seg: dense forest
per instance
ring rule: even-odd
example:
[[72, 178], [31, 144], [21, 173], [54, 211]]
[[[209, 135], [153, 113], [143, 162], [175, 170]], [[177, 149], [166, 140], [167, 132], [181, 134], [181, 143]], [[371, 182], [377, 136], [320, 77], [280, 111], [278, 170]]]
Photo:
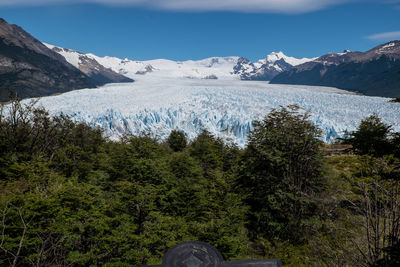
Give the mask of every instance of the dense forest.
[[147, 264], [159, 264], [167, 249], [180, 242], [194, 240], [207, 242], [218, 248], [226, 259], [269, 258], [280, 258], [285, 266], [400, 266], [400, 136], [374, 114], [364, 119], [357, 130], [341, 141], [349, 149], [337, 154], [332, 152], [319, 139], [320, 131], [309, 119], [309, 114], [295, 105], [271, 111], [264, 119], [255, 123], [244, 149], [228, 144], [204, 131], [193, 140], [187, 140], [183, 132], [173, 130], [168, 139], [163, 141], [147, 136], [126, 136], [117, 142], [103, 137], [100, 129], [93, 129], [84, 124], [74, 122], [65, 116], [51, 117], [46, 111], [31, 104], [22, 105], [18, 100], [3, 106], [0, 113], [0, 266], [127, 266]]

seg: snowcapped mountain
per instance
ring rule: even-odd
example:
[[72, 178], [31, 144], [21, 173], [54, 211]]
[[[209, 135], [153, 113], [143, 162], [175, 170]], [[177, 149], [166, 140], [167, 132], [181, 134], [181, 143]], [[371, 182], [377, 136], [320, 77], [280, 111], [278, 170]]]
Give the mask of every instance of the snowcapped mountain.
[[260, 63], [264, 64], [268, 63], [272, 64], [283, 59], [285, 62], [293, 66], [295, 66], [317, 59], [315, 58], [303, 58], [299, 59], [292, 57], [287, 56], [282, 52], [277, 52], [279, 53], [273, 52], [271, 54], [266, 57], [266, 59], [261, 61]]
[[352, 52], [347, 50], [342, 53], [330, 53], [313, 60], [289, 69], [279, 74], [272, 79], [270, 83], [283, 84], [297, 84], [327, 86], [335, 87], [358, 92], [366, 95], [390, 97], [400, 97], [400, 41], [392, 41], [373, 48], [365, 52]]
[[[138, 61], [113, 57], [100, 57], [93, 54], [85, 54], [72, 50], [49, 45], [47, 46], [62, 55], [68, 62], [77, 67], [86, 73], [88, 73], [87, 69], [91, 70], [100, 68], [111, 69], [112, 71], [128, 77], [134, 79], [141, 75], [149, 75], [157, 77], [191, 78], [198, 79], [224, 79], [235, 80], [239, 79], [246, 80], [264, 80], [268, 81], [278, 74], [295, 66], [315, 59], [304, 58], [300, 59], [286, 56], [282, 52], [269, 54], [266, 58], [253, 63], [247, 59], [239, 57], [214, 57], [201, 60], [175, 61], [163, 59], [159, 59], [146, 61]], [[88, 63], [94, 65], [87, 68]], [[101, 67], [96, 65], [97, 62]]]
[[69, 49], [59, 47], [48, 44], [45, 44], [48, 48], [64, 57], [69, 63], [84, 73], [89, 77], [96, 83], [104, 84], [107, 83], [132, 82], [133, 80], [122, 75], [98, 63], [93, 57], [89, 56], [77, 51]]
[[288, 57], [282, 52], [273, 52], [264, 59], [258, 61], [254, 63], [245, 58], [240, 58], [237, 64], [234, 68], [234, 74], [238, 74], [241, 80], [261, 80], [268, 81], [272, 79], [279, 74], [292, 68], [296, 66], [316, 59], [314, 58], [305, 58], [299, 59], [292, 57]]

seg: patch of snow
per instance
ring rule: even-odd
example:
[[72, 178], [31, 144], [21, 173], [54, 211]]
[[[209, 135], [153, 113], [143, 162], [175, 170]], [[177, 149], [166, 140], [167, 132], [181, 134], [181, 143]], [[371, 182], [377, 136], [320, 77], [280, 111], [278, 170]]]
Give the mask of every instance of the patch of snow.
[[343, 50], [345, 51], [341, 53], [337, 53], [337, 55], [341, 55], [339, 56], [345, 55], [349, 53], [351, 53], [351, 51], [349, 50]]
[[56, 47], [56, 46], [46, 43], [43, 43], [44, 45], [50, 49], [52, 49]]
[[58, 53], [62, 55], [67, 61], [68, 62], [77, 68], [79, 68], [80, 62], [81, 62], [80, 57], [82, 55], [76, 52], [68, 52], [64, 50], [59, 52]]
[[397, 45], [393, 42], [392, 42], [390, 43], [389, 43], [385, 45], [378, 50], [378, 53], [383, 53], [387, 51], [389, 49], [396, 46]]
[[81, 62], [80, 58], [83, 54], [79, 52], [72, 50], [66, 49], [52, 45], [44, 43], [49, 49], [58, 48], [58, 49], [57, 53], [63, 56], [66, 60], [69, 63], [75, 67], [79, 69], [79, 65]]
[[284, 61], [293, 66], [295, 66], [309, 62], [314, 60], [317, 58], [302, 58], [300, 59], [292, 57], [287, 56], [282, 52], [273, 52], [267, 56], [266, 61], [270, 63], [274, 63], [279, 60], [284, 59]]
[[390, 43], [388, 44], [387, 44], [380, 49], [384, 49], [389, 48], [391, 47], [394, 47], [395, 45], [395, 43]]

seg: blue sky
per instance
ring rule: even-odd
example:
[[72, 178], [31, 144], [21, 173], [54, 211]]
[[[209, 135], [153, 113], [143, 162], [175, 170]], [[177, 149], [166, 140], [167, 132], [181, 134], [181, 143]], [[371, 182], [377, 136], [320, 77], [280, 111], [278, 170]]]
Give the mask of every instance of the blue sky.
[[19, 25], [41, 41], [81, 51], [86, 53], [90, 52], [102, 56], [106, 55], [141, 60], [164, 58], [175, 60], [198, 59], [215, 56], [243, 56], [255, 61], [274, 51], [282, 51], [288, 55], [298, 57], [309, 57], [318, 56], [330, 52], [340, 52], [345, 49], [364, 51], [392, 39], [400, 39], [400, 0], [363, 1], [349, 0], [190, 0], [68, 0], [0, 0], [0, 15], [10, 23]]

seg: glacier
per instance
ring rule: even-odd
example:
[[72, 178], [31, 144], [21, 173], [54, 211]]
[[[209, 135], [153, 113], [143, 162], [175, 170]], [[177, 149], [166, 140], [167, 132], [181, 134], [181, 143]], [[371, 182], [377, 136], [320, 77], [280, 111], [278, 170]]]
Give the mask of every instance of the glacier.
[[44, 107], [52, 115], [66, 114], [73, 120], [79, 122], [85, 122], [94, 127], [99, 127], [103, 129], [104, 135], [115, 141], [126, 135], [137, 135], [148, 134], [163, 141], [173, 129], [183, 130], [189, 139], [194, 139], [204, 128], [227, 142], [234, 143], [243, 148], [246, 144], [248, 134], [253, 128], [253, 121], [261, 119], [273, 109], [278, 109], [282, 106], [297, 104], [311, 115], [310, 119], [323, 131], [322, 140], [329, 143], [342, 136], [347, 132], [355, 130], [362, 119], [372, 114], [377, 114], [386, 123], [392, 126], [395, 131], [400, 132], [400, 103], [389, 103], [387, 98], [362, 96], [334, 88], [312, 86], [290, 85], [274, 85], [258, 81], [192, 79], [186, 78], [149, 76], [137, 75], [135, 83], [109, 84], [99, 88], [78, 90], [54, 96], [44, 97], [38, 100], [38, 105]]

